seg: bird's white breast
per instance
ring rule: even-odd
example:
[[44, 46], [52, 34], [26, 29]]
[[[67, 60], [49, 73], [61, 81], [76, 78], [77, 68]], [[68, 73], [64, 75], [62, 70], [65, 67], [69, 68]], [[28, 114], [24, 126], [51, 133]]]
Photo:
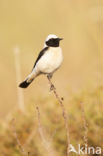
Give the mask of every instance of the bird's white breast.
[[61, 64], [63, 59], [62, 52], [61, 48], [59, 47], [50, 47], [40, 59], [37, 64], [36, 66], [37, 70], [39, 70], [44, 73], [51, 73], [58, 69], [59, 68]]

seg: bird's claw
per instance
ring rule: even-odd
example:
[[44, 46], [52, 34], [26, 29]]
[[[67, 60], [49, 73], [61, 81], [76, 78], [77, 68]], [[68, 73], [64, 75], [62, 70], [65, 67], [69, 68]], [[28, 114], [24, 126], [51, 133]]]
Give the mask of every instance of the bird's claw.
[[48, 74], [47, 77], [49, 80], [52, 78], [52, 74]]

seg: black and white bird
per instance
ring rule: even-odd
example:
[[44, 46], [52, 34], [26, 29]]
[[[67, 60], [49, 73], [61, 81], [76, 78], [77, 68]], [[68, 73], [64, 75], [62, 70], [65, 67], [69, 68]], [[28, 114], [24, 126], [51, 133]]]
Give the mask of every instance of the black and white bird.
[[61, 40], [63, 39], [58, 37], [55, 35], [51, 34], [46, 38], [46, 42], [45, 40], [43, 51], [42, 49], [38, 56], [33, 67], [32, 71], [28, 76], [23, 82], [19, 84], [19, 87], [23, 88], [27, 88], [35, 78], [41, 74], [46, 74], [51, 78], [54, 72], [61, 66], [63, 59], [62, 50], [60, 46], [59, 47], [60, 43], [60, 39]]

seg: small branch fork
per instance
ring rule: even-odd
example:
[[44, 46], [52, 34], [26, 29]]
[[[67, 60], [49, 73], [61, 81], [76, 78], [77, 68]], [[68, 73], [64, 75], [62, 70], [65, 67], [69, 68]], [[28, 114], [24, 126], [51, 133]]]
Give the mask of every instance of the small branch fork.
[[70, 154], [69, 152], [70, 146], [70, 137], [69, 132], [68, 121], [66, 112], [63, 102], [64, 99], [59, 97], [59, 95], [57, 93], [56, 89], [51, 80], [51, 76], [47, 75], [47, 78], [49, 82], [50, 86], [50, 91], [54, 91], [53, 92], [55, 96], [58, 101], [58, 102], [60, 105], [62, 110], [62, 114], [65, 124], [66, 133], [67, 137], [67, 156], [71, 155]]

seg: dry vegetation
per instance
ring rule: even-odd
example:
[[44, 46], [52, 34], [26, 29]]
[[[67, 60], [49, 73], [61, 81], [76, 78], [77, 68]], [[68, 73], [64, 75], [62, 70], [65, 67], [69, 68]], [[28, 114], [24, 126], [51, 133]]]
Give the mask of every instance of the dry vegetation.
[[[5, 123], [7, 125], [1, 124], [0, 131], [1, 129], [0, 136], [1, 141], [0, 144], [0, 151], [1, 155], [10, 156], [10, 155], [17, 156], [21, 155], [20, 156], [24, 155], [22, 151], [29, 152], [31, 156], [48, 155], [61, 156], [65, 155], [67, 148], [66, 135], [64, 121], [62, 117], [62, 112], [60, 109], [57, 101], [52, 99], [47, 97], [44, 101], [38, 100], [39, 110], [40, 116], [39, 118], [41, 123], [41, 127], [38, 127], [38, 114], [36, 108], [36, 102], [32, 105], [28, 106], [27, 110], [24, 115], [21, 111], [17, 111], [12, 114], [12, 117], [15, 118], [14, 122], [13, 124], [11, 120]], [[69, 109], [67, 105], [66, 106], [66, 111], [67, 109], [69, 113], [68, 117], [69, 119], [69, 127], [70, 133], [71, 143], [76, 146], [79, 143], [84, 144], [84, 140], [85, 130], [83, 126], [82, 114], [81, 107], [81, 100], [83, 104], [84, 104], [86, 117], [88, 124], [88, 145], [91, 146], [95, 146], [93, 147], [99, 146], [103, 148], [102, 144], [103, 140], [103, 112], [102, 105], [103, 101], [102, 94], [103, 88], [97, 88], [91, 92], [87, 92], [85, 91], [80, 93], [82, 94], [78, 95], [73, 95], [68, 103], [72, 103], [72, 105]], [[50, 104], [51, 104], [52, 102], [52, 106], [50, 108], [46, 106]], [[20, 146], [17, 140], [17, 138], [22, 146], [18, 147]], [[14, 131], [15, 132], [16, 132], [17, 137], [16, 139]], [[42, 130], [39, 129], [42, 127]], [[23, 150], [20, 149], [22, 148], [23, 146]], [[98, 106], [97, 108], [97, 104], [98, 102]], [[40, 105], [42, 104], [43, 106]], [[52, 153], [54, 154], [49, 154]], [[71, 156], [73, 155], [72, 153]]]
[[[0, 0], [0, 43], [1, 43], [0, 50], [0, 68], [1, 72], [0, 83], [0, 147], [0, 156], [24, 156], [22, 155], [31, 156], [66, 156], [67, 150], [68, 130], [69, 128], [69, 140], [76, 148], [78, 144], [84, 145], [85, 142], [90, 146], [100, 146], [103, 150], [103, 4], [102, 0], [99, 1], [95, 0], [74, 0], [68, 1], [66, 0], [62, 1], [56, 0], [50, 1], [46, 0], [44, 1], [20, 0], [12, 1]], [[22, 92], [21, 89], [17, 89], [18, 82], [21, 78], [20, 73], [22, 73], [22, 79], [29, 73], [33, 65], [34, 61], [42, 47], [43, 42], [46, 36], [51, 33], [56, 34], [65, 39], [61, 44], [63, 50], [64, 58], [64, 62], [60, 70], [55, 73], [52, 81], [56, 87], [56, 91], [59, 95], [59, 99], [54, 97], [53, 92], [49, 92], [50, 86], [46, 77], [42, 76], [38, 77], [30, 87]], [[20, 51], [19, 56], [14, 57], [13, 51], [16, 46], [18, 46]], [[60, 97], [64, 97], [63, 105], [58, 104], [61, 100]], [[66, 113], [62, 116], [63, 108]], [[70, 156], [75, 156], [76, 154], [71, 153]], [[66, 116], [66, 122], [65, 119], [65, 114]]]

